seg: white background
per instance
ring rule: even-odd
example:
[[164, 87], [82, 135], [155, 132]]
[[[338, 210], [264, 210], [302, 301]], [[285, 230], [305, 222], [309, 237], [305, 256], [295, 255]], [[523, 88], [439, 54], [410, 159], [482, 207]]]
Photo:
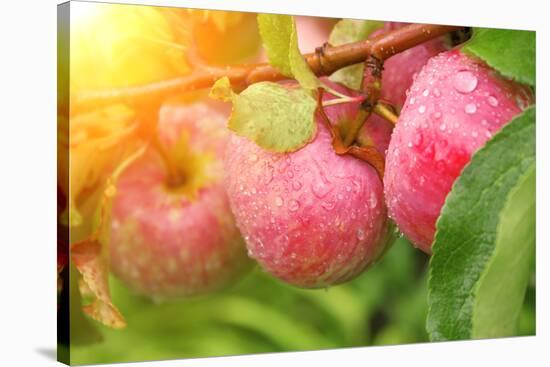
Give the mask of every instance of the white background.
[[[56, 330], [56, 225], [55, 221], [56, 157], [56, 0], [2, 2], [0, 29], [0, 86], [2, 90], [0, 107], [0, 366], [55, 366]], [[140, 3], [297, 14], [486, 26], [537, 30], [537, 121], [537, 219], [537, 337], [467, 342], [437, 343], [392, 347], [375, 347], [327, 351], [141, 363], [140, 366], [273, 366], [290, 365], [341, 366], [420, 365], [425, 366], [548, 365], [550, 358], [548, 277], [550, 273], [548, 243], [549, 200], [546, 191], [550, 186], [548, 171], [549, 150], [548, 71], [543, 68], [550, 66], [548, 17], [549, 11], [543, 7], [544, 1], [417, 1], [337, 0], [333, 1], [259, 0], [203, 1], [167, 0], [161, 1], [144, 1]]]

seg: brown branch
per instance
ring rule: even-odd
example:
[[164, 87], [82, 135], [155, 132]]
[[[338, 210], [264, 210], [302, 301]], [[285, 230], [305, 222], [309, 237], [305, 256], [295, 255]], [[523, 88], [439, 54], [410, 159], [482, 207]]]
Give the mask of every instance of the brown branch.
[[[221, 77], [227, 76], [236, 89], [242, 89], [251, 84], [261, 81], [277, 81], [287, 78], [269, 64], [265, 63], [221, 68], [210, 68], [194, 71], [190, 74], [179, 78], [143, 85], [112, 89], [81, 92], [71, 96], [71, 113], [99, 107], [114, 103], [123, 103], [133, 106], [137, 106], [145, 104], [152, 106], [158, 105], [167, 98], [176, 94], [210, 87]], [[326, 76], [341, 68], [362, 62], [370, 56], [383, 60], [414, 46], [447, 33], [464, 28], [457, 26], [449, 26], [422, 24], [413, 24], [388, 32], [375, 38], [334, 47], [330, 47], [326, 44], [316, 52], [304, 55], [307, 62], [314, 73], [319, 76]]]

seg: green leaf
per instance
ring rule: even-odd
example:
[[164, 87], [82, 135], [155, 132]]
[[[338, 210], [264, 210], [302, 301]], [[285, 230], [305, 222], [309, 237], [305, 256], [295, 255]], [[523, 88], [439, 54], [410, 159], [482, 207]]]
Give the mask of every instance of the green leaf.
[[280, 72], [286, 76], [295, 78], [300, 84], [304, 88], [312, 90], [316, 89], [320, 86], [320, 82], [312, 71], [299, 50], [296, 25], [293, 17], [288, 15], [263, 14], [259, 14], [258, 19], [259, 29], [270, 64], [277, 68]]
[[316, 107], [316, 102], [309, 91], [299, 88], [286, 87], [270, 82], [261, 82], [253, 84], [240, 94], [233, 93], [228, 78], [222, 78], [216, 82], [210, 94], [211, 97], [226, 101], [231, 100], [233, 104], [232, 112], [227, 126], [237, 134], [248, 138], [256, 143], [264, 149], [276, 152], [289, 152], [297, 150], [312, 140], [315, 135], [316, 129], [314, 114]]
[[[431, 340], [449, 340], [466, 339], [491, 335], [493, 337], [514, 334], [518, 315], [517, 307], [523, 303], [527, 275], [530, 263], [529, 257], [533, 249], [534, 223], [534, 180], [528, 176], [534, 174], [535, 156], [535, 107], [531, 107], [512, 120], [481, 149], [474, 156], [455, 183], [447, 198], [438, 222], [430, 265], [427, 330]], [[484, 318], [492, 311], [498, 319]]]
[[284, 76], [293, 77], [289, 59], [290, 41], [292, 37], [294, 20], [291, 16], [285, 15], [263, 14], [258, 14], [258, 20], [259, 30], [270, 64], [279, 70]]
[[[331, 33], [328, 41], [330, 45], [335, 46], [363, 40], [367, 39], [371, 33], [383, 26], [383, 22], [366, 20], [343, 19], [335, 25]], [[359, 90], [362, 83], [364, 66], [362, 62], [354, 65], [348, 66], [337, 71], [330, 76], [330, 80], [336, 82], [340, 83], [352, 89]]]
[[524, 297], [531, 273], [531, 266], [534, 259], [535, 247], [535, 180], [536, 176], [534, 164], [533, 168], [529, 171], [510, 195], [501, 215], [495, 249], [486, 270], [482, 275], [478, 283], [473, 313], [473, 338], [490, 338], [516, 335], [519, 319], [524, 301]]
[[536, 72], [535, 68], [536, 56], [536, 40], [534, 31], [511, 30], [499, 29], [475, 28], [471, 39], [466, 43], [462, 49], [466, 53], [471, 54], [480, 58], [503, 75], [519, 82], [534, 86], [536, 85]]

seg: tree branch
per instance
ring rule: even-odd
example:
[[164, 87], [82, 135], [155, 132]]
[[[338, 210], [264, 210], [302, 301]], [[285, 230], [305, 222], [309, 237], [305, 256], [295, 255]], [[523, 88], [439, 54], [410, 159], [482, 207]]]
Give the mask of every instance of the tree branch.
[[[176, 94], [211, 87], [220, 77], [227, 76], [236, 89], [243, 89], [251, 84], [262, 81], [276, 81], [288, 79], [268, 63], [263, 63], [221, 68], [210, 68], [195, 70], [190, 74], [179, 78], [143, 85], [112, 89], [80, 92], [71, 96], [71, 113], [92, 109], [115, 103], [124, 103], [131, 106], [147, 104], [153, 106], [158, 105], [167, 98]], [[314, 73], [319, 76], [326, 76], [344, 67], [362, 62], [372, 55], [380, 60], [384, 60], [398, 53], [424, 42], [450, 32], [458, 30], [464, 27], [422, 24], [411, 24], [371, 39], [334, 47], [330, 47], [326, 44], [314, 53], [304, 55], [305, 59]]]

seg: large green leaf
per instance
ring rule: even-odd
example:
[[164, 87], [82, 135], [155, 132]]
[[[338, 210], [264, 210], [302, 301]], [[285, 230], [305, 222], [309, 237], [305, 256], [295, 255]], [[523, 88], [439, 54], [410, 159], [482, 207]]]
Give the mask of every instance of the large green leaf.
[[494, 253], [485, 271], [480, 278], [476, 292], [476, 298], [473, 311], [473, 338], [487, 338], [516, 335], [520, 313], [522, 308], [525, 292], [531, 273], [531, 265], [534, 258], [535, 234], [535, 195], [534, 191], [536, 175], [534, 165], [510, 195], [506, 206], [501, 215]]
[[482, 59], [489, 65], [497, 70], [503, 75], [519, 82], [534, 86], [536, 83], [536, 72], [535, 68], [536, 56], [536, 40], [534, 31], [509, 30], [499, 29], [475, 28], [472, 37], [464, 46], [462, 50], [467, 53], [472, 54]]
[[237, 134], [248, 138], [256, 143], [264, 149], [276, 152], [287, 152], [294, 151], [304, 146], [315, 136], [316, 128], [314, 117], [314, 112], [316, 108], [316, 101], [306, 89], [287, 87], [271, 82], [261, 82], [253, 84], [239, 94], [233, 92], [229, 81], [227, 77], [217, 81], [213, 87], [210, 95], [214, 98], [232, 102], [234, 106], [227, 126]]
[[306, 62], [299, 49], [296, 25], [293, 17], [288, 15], [266, 14], [258, 14], [258, 21], [259, 29], [264, 45], [270, 63], [286, 76], [295, 78], [300, 84], [304, 88], [312, 90], [316, 89], [320, 84], [318, 79], [311, 70]]
[[[508, 124], [475, 154], [453, 186], [438, 220], [430, 268], [427, 329], [432, 340], [453, 340], [489, 336], [495, 337], [514, 334], [518, 315], [518, 309], [523, 302], [527, 276], [534, 243], [534, 180], [528, 175], [534, 175], [535, 155], [535, 107], [531, 107]], [[487, 318], [487, 313], [493, 313], [498, 318]]]
[[[371, 33], [383, 26], [383, 22], [366, 20], [344, 19], [338, 22], [334, 27], [331, 33], [328, 41], [331, 46], [336, 46], [367, 39]], [[340, 83], [352, 89], [359, 90], [360, 88], [363, 77], [364, 63], [360, 63], [340, 69], [330, 76], [330, 80]]]

